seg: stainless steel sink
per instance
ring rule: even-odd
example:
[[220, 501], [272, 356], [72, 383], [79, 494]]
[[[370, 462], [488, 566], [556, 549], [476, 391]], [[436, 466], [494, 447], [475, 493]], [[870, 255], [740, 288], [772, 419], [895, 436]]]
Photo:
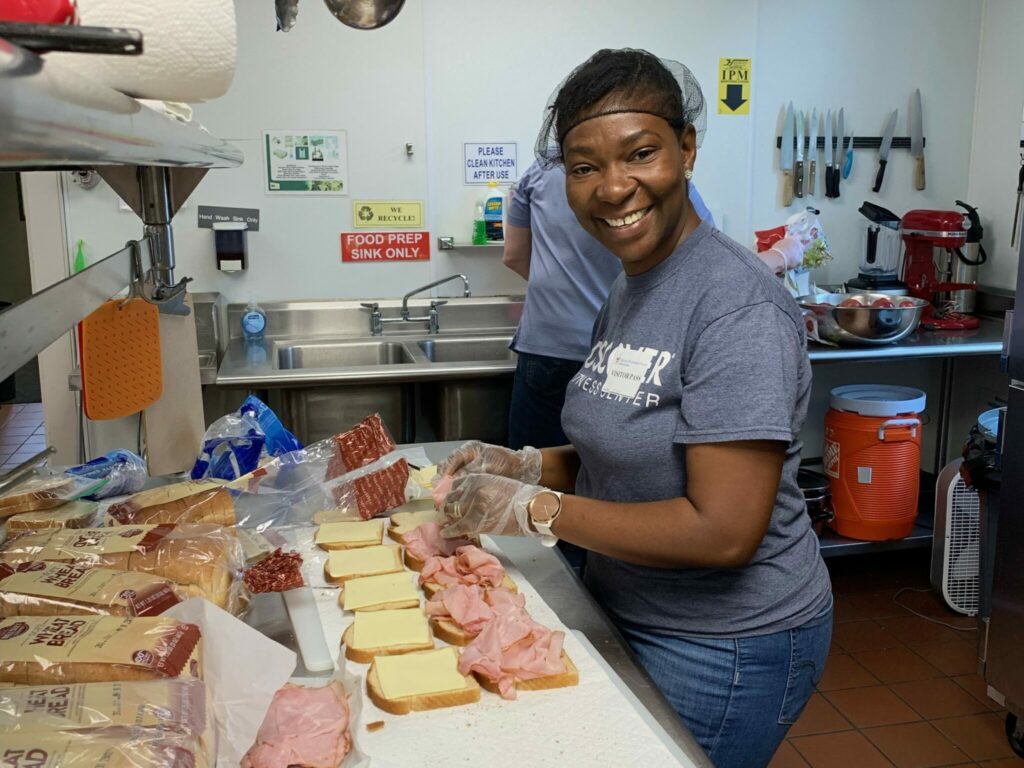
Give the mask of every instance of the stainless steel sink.
[[327, 368], [403, 364], [411, 364], [417, 361], [409, 350], [400, 341], [378, 341], [326, 342], [283, 345], [278, 348], [278, 369]]
[[486, 362], [497, 361], [512, 361], [516, 359], [514, 352], [508, 348], [509, 341], [508, 337], [494, 337], [490, 338], [444, 338], [419, 340], [417, 344], [430, 362], [437, 363]]

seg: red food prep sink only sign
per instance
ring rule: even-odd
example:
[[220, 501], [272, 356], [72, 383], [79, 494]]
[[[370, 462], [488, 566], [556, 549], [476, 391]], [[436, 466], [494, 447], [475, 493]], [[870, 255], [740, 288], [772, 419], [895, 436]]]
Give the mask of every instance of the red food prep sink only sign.
[[429, 260], [429, 235], [425, 230], [416, 232], [375, 232], [341, 233], [342, 262], [398, 261], [412, 261]]

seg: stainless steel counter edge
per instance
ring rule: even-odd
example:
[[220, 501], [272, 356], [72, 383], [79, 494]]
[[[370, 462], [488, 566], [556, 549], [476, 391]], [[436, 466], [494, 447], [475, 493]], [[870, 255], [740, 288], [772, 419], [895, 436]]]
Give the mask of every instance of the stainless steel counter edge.
[[[623, 638], [580, 580], [555, 550], [543, 546], [535, 539], [502, 536], [494, 538], [504, 553], [526, 576], [531, 584], [567, 627], [582, 632], [648, 711], [692, 762], [700, 768], [713, 768], [713, 764], [636, 658]], [[429, 460], [439, 463], [462, 443], [461, 441], [423, 444]]]

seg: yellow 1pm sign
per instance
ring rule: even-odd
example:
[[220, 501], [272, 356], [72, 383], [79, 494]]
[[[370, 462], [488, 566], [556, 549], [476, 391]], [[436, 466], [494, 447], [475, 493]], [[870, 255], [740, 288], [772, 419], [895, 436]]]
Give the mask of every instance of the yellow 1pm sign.
[[720, 58], [718, 93], [718, 114], [736, 115], [749, 115], [751, 88], [751, 58]]

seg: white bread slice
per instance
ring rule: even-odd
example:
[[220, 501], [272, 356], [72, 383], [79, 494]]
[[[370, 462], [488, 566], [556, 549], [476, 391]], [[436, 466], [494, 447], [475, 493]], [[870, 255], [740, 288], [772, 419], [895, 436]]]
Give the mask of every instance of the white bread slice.
[[[565, 672], [527, 680], [514, 679], [514, 684], [517, 691], [540, 690], [574, 686], [579, 683], [579, 672], [563, 649], [561, 658], [565, 666]], [[497, 683], [490, 680], [480, 673], [474, 672], [473, 674], [483, 689], [493, 693], [499, 693], [499, 687]]]
[[420, 607], [403, 609], [372, 611], [356, 611], [354, 620], [344, 632], [341, 639], [345, 647], [345, 658], [359, 663], [370, 663], [375, 657], [400, 654], [434, 648], [434, 641], [427, 618]]
[[430, 617], [431, 627], [435, 637], [451, 645], [458, 646], [467, 646], [477, 635], [468, 632], [449, 618], [435, 617]]
[[403, 557], [406, 568], [416, 572], [421, 572], [425, 564], [425, 561], [421, 560], [411, 553], [408, 549], [404, 549]]
[[431, 508], [421, 510], [396, 512], [391, 515], [388, 535], [394, 540], [404, 544], [404, 535], [425, 523], [433, 522], [440, 525], [445, 522], [444, 513]]
[[22, 513], [13, 516], [7, 519], [7, 534], [12, 535], [29, 531], [43, 530], [50, 528], [79, 528], [88, 527], [95, 520], [98, 507], [97, 502], [85, 501], [73, 501], [56, 508]]
[[325, 578], [329, 583], [341, 584], [350, 579], [386, 573], [390, 573], [403, 570], [401, 555], [401, 547], [381, 545], [345, 550], [331, 551], [324, 565]]
[[383, 574], [348, 580], [342, 587], [338, 602], [344, 611], [367, 611], [419, 607], [419, 594], [411, 573], [403, 571], [393, 573]]
[[[432, 581], [428, 581], [421, 584], [425, 596], [429, 599], [439, 592], [443, 591], [448, 585], [443, 585]], [[514, 593], [518, 591], [517, 587], [510, 577], [506, 574], [499, 588], [506, 589]]]
[[315, 543], [322, 549], [330, 551], [357, 548], [382, 544], [384, 525], [384, 519], [372, 519], [364, 521], [350, 521], [322, 523], [315, 534]]
[[400, 657], [380, 657], [373, 660], [367, 675], [367, 693], [377, 707], [392, 714], [403, 715], [411, 712], [464, 705], [479, 701], [481, 695], [479, 682], [471, 675], [462, 676], [466, 687], [441, 691], [429, 691], [412, 695], [387, 697], [382, 686], [378, 666], [392, 664], [400, 668], [399, 673], [407, 679], [415, 676], [417, 667], [421, 665], [444, 668], [447, 673], [457, 673], [458, 653], [452, 648], [442, 648], [437, 650], [406, 654]]

